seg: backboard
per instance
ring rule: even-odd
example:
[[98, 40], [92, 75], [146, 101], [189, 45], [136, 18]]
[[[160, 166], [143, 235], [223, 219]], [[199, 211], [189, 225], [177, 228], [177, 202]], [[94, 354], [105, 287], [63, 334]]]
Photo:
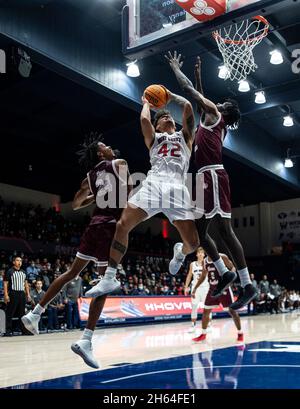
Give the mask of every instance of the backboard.
[[[123, 52], [127, 55], [133, 55], [137, 52], [141, 52], [141, 50], [152, 49], [152, 53], [156, 51], [152, 47], [157, 42], [161, 43], [164, 39], [175, 38], [178, 33], [183, 33], [191, 29], [206, 25], [206, 23], [202, 23], [198, 21], [177, 4], [175, 0], [127, 0], [127, 4], [123, 11]], [[260, 0], [215, 0], [226, 5], [226, 16], [220, 17], [229, 17], [235, 11], [239, 9], [249, 9], [249, 6], [262, 1]], [[213, 24], [213, 19], [209, 24]], [[201, 3], [206, 4], [203, 0]], [[183, 4], [186, 1], [182, 0]], [[221, 20], [226, 22], [226, 19]]]

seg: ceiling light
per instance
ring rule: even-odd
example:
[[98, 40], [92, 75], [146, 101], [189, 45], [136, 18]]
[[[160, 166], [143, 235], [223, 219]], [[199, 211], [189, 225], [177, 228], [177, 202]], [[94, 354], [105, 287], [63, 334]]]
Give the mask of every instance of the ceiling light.
[[248, 81], [246, 80], [243, 80], [239, 81], [239, 88], [238, 88], [240, 92], [246, 92], [250, 91], [250, 86]]
[[131, 62], [126, 64], [128, 68], [127, 69], [127, 75], [130, 77], [139, 77], [140, 75], [140, 73], [138, 65], [136, 64], [137, 60]]
[[217, 67], [219, 68], [219, 72], [218, 77], [222, 79], [226, 79], [229, 78], [230, 73], [228, 69], [225, 65], [224, 65]]
[[292, 168], [294, 166], [293, 162], [290, 158], [286, 158], [284, 164], [285, 168]]
[[292, 127], [294, 125], [294, 121], [292, 117], [293, 116], [288, 115], [284, 117], [283, 126], [288, 127]]
[[266, 99], [264, 91], [259, 91], [255, 93], [256, 97], [255, 98], [255, 103], [259, 104], [263, 104], [266, 103]]
[[270, 52], [271, 57], [270, 59], [270, 63], [276, 65], [282, 64], [283, 62], [283, 58], [281, 52], [277, 50], [274, 50]]

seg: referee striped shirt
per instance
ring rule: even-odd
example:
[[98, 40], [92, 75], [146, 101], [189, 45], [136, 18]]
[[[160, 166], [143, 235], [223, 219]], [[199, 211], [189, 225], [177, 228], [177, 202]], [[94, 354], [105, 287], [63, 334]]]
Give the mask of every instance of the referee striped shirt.
[[17, 270], [13, 268], [10, 268], [4, 275], [4, 281], [6, 281], [9, 283], [8, 286], [8, 290], [11, 291], [25, 291], [25, 289], [26, 273], [22, 270]]

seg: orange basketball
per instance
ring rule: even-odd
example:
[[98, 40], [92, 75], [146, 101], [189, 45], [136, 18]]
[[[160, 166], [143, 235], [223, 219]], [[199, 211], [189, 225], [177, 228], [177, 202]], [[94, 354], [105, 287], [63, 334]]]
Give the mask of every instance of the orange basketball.
[[146, 88], [145, 93], [145, 97], [149, 102], [151, 104], [155, 107], [157, 108], [161, 108], [167, 104], [169, 96], [165, 87], [161, 85], [151, 85]]

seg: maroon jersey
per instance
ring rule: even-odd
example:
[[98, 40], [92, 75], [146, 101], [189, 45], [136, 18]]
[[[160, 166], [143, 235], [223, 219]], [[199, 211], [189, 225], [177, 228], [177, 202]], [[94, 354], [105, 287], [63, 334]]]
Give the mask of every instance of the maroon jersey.
[[211, 126], [206, 126], [202, 121], [204, 118], [201, 119], [195, 138], [195, 163], [198, 170], [206, 166], [213, 165], [222, 164], [223, 161], [222, 156], [222, 152], [223, 144], [227, 131], [223, 116], [219, 113], [219, 118], [215, 124]]
[[[121, 215], [123, 209], [119, 207], [119, 199], [120, 183], [122, 183], [119, 178], [115, 165], [115, 161], [107, 161], [103, 160], [90, 171], [88, 172], [87, 176], [91, 192], [93, 193], [96, 202], [96, 206], [91, 220], [90, 225], [99, 224], [118, 221]], [[107, 201], [108, 198], [116, 198], [104, 208], [103, 203]]]
[[212, 261], [208, 261], [208, 258], [205, 258], [204, 263], [204, 267], [208, 272], [208, 277], [207, 275], [209, 286], [209, 290], [206, 297], [204, 304], [204, 308], [211, 309], [217, 307], [221, 304], [224, 308], [228, 308], [234, 301], [233, 294], [231, 288], [229, 288], [223, 292], [223, 294], [217, 298], [212, 295], [214, 290], [219, 282], [220, 276], [217, 270]]
[[213, 262], [212, 261], [208, 261], [208, 258], [205, 258], [204, 263], [204, 267], [207, 271], [208, 273], [207, 277], [209, 285], [210, 286], [209, 291], [213, 291], [219, 282], [220, 276]]

